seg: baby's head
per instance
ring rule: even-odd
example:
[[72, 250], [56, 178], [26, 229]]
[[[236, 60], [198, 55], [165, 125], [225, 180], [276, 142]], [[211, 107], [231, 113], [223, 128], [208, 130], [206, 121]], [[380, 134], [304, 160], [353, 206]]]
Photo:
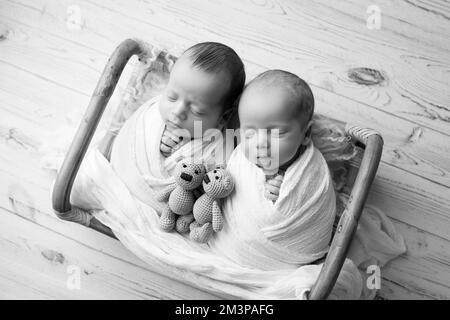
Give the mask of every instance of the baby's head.
[[314, 106], [314, 98], [311, 90], [306, 82], [294, 74], [280, 70], [269, 70], [259, 75], [246, 86], [239, 103], [239, 116], [241, 127], [242, 140], [245, 148], [245, 153], [248, 159], [264, 169], [274, 169], [286, 164], [295, 157], [301, 145], [309, 144]]
[[233, 49], [223, 44], [212, 42], [206, 42], [197, 44], [187, 49], [180, 57], [174, 65], [171, 71], [169, 81], [160, 103], [160, 113], [166, 124], [176, 129], [184, 129], [189, 132], [190, 137], [194, 137], [194, 121], [200, 121], [202, 125], [202, 133], [211, 128], [219, 128], [225, 124], [232, 115], [236, 100], [242, 92], [245, 82], [245, 74], [243, 62]]

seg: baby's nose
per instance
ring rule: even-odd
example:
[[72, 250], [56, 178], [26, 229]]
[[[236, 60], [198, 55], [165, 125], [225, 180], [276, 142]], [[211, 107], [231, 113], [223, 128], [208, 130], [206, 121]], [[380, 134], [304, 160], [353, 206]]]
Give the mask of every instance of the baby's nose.
[[257, 137], [257, 147], [260, 148], [267, 148], [268, 146], [268, 140], [269, 142], [267, 130], [258, 130]]
[[265, 154], [269, 152], [270, 148], [267, 142], [268, 141], [265, 141], [257, 143], [256, 148], [258, 152], [258, 154]]
[[182, 120], [180, 121], [186, 120], [187, 116], [187, 105], [185, 102], [181, 101], [172, 109], [172, 115], [177, 119]]

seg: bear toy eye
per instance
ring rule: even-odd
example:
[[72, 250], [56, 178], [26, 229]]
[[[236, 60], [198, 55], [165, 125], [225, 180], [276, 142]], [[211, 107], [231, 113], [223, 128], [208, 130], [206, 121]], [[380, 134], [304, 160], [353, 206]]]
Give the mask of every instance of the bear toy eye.
[[196, 173], [194, 174], [198, 174], [199, 173], [198, 170], [193, 171]]
[[215, 176], [215, 179], [218, 180], [220, 178], [217, 176]]
[[214, 170], [213, 173], [217, 173], [217, 170]]
[[188, 166], [185, 164], [182, 165], [184, 169], [185, 168]]

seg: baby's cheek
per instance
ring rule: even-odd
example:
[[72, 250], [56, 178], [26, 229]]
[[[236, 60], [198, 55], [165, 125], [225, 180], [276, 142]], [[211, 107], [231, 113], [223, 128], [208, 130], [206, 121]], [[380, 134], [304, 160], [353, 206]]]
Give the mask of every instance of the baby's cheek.
[[203, 117], [195, 119], [196, 122], [201, 122], [202, 124], [202, 129], [203, 133], [208, 130], [211, 129], [217, 129], [217, 122], [215, 117], [213, 116], [203, 116]]
[[287, 140], [289, 141], [284, 141], [280, 142], [279, 155], [279, 159], [280, 165], [282, 165], [292, 159], [296, 153], [299, 146], [299, 145], [298, 141], [291, 141]]
[[252, 141], [251, 139], [245, 139], [241, 141], [243, 141], [244, 149], [244, 153], [246, 158], [250, 161], [254, 163], [256, 162], [256, 155], [257, 151], [256, 146]]
[[165, 101], [161, 101], [159, 105], [159, 110], [161, 117], [162, 118], [164, 122], [168, 120], [168, 115], [170, 108], [166, 102]]

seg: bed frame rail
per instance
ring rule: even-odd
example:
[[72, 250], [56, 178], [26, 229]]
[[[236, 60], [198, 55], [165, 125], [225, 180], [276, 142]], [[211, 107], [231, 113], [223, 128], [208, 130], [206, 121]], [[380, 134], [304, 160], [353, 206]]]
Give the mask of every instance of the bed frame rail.
[[[82, 224], [114, 238], [114, 234], [110, 229], [84, 210], [71, 205], [70, 196], [73, 183], [105, 108], [129, 59], [135, 54], [144, 59], [149, 47], [139, 40], [127, 39], [117, 47], [108, 61], [99, 80], [80, 125], [77, 131], [54, 184], [52, 199], [53, 208], [57, 216], [62, 219]], [[375, 176], [382, 153], [383, 141], [380, 134], [370, 129], [365, 129], [355, 126], [347, 126], [346, 131], [355, 141], [364, 146], [365, 150], [357, 176], [347, 205], [341, 217], [328, 254], [317, 281], [309, 293], [308, 298], [314, 300], [327, 298], [335, 283], [345, 259], [372, 183]], [[106, 153], [106, 149], [101, 152]]]

